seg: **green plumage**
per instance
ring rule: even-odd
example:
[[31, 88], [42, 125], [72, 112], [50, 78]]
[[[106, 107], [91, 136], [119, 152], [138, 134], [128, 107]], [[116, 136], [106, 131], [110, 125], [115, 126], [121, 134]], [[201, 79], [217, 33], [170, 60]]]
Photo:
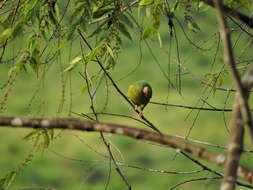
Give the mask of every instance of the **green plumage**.
[[144, 80], [140, 80], [130, 85], [128, 90], [128, 94], [131, 100], [134, 104], [135, 106], [140, 107], [141, 111], [143, 110], [145, 106], [149, 103], [150, 99], [152, 96], [152, 90], [150, 85]]

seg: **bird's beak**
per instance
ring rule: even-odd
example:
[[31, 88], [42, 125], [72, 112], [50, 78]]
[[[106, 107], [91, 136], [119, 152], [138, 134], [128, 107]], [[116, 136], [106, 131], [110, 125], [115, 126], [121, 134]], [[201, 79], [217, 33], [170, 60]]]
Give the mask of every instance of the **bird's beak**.
[[149, 91], [148, 87], [144, 87], [143, 89], [143, 93], [144, 93], [147, 98], [148, 96], [148, 91]]

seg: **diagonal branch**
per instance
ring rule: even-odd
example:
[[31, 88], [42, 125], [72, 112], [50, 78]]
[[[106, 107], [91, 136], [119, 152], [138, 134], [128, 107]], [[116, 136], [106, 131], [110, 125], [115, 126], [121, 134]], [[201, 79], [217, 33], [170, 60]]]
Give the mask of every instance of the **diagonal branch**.
[[[226, 157], [222, 154], [218, 154], [208, 150], [202, 147], [187, 142], [183, 139], [167, 135], [161, 135], [157, 133], [137, 128], [130, 127], [118, 124], [114, 124], [97, 122], [85, 121], [81, 121], [73, 119], [54, 119], [32, 118], [6, 117], [0, 117], [0, 127], [5, 127], [22, 128], [27, 127], [25, 128], [46, 129], [60, 129], [77, 130], [91, 132], [101, 132], [110, 133], [133, 138], [134, 139], [140, 139], [160, 144], [187, 152], [205, 160], [213, 163], [221, 167], [225, 166]], [[243, 178], [249, 182], [253, 184], [253, 171], [252, 171], [241, 165], [237, 169], [237, 175]]]
[[[238, 12], [238, 11], [228, 7], [229, 6], [222, 5], [221, 8], [223, 9], [224, 13], [233, 17], [239, 20], [247, 25], [248, 27], [253, 28], [253, 19], [248, 16], [243, 14], [243, 13]], [[211, 0], [201, 0], [205, 3], [213, 7], [215, 7], [215, 3]]]
[[[108, 78], [109, 79], [116, 90], [131, 106], [135, 111], [136, 112], [139, 114], [139, 111], [134, 109], [134, 106], [124, 93], [123, 93], [115, 82], [107, 71], [102, 64], [97, 56], [95, 56], [96, 58], [96, 60], [98, 64]], [[148, 120], [142, 115], [141, 117], [148, 125], [148, 126], [157, 132], [161, 135], [162, 135], [161, 131], [158, 129]], [[92, 48], [81, 32], [80, 28], [79, 30], [78, 28], [78, 32], [80, 36], [84, 42], [88, 47], [90, 50], [94, 50]]]
[[[128, 190], [131, 190], [131, 186], [128, 182], [126, 178], [122, 172], [121, 171], [113, 155], [111, 150], [110, 145], [105, 138], [102, 131], [101, 133], [100, 131], [100, 135], [102, 139], [104, 144], [106, 147], [110, 157], [109, 156], [111, 162], [112, 159], [115, 169], [119, 175], [122, 179], [126, 186], [127, 186]], [[95, 110], [94, 103], [94, 98], [95, 92], [93, 95], [90, 88], [88, 78], [87, 65], [88, 64], [84, 63], [84, 76], [82, 75], [86, 82], [88, 92], [90, 99], [90, 107], [95, 117], [95, 121], [97, 122], [99, 121]], [[80, 48], [81, 46], [83, 60], [84, 60], [83, 47], [82, 49], [81, 38], [80, 36]], [[109, 163], [111, 163], [110, 161]]]

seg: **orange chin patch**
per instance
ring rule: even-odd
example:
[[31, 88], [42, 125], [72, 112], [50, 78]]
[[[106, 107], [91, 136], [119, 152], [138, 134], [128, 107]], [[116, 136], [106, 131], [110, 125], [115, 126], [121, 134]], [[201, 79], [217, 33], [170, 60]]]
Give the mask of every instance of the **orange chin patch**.
[[148, 91], [149, 91], [148, 87], [144, 87], [143, 89], [143, 93], [144, 93], [147, 98], [148, 96]]

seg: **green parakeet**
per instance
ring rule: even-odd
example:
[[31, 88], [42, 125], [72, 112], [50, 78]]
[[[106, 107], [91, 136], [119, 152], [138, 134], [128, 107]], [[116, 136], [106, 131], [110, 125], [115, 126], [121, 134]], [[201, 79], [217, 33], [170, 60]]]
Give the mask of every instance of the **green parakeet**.
[[151, 97], [152, 97], [152, 89], [150, 85], [144, 80], [140, 80], [130, 85], [128, 90], [128, 94], [131, 100], [135, 106], [135, 110], [138, 110], [138, 107], [140, 107], [140, 110], [139, 117], [142, 117], [142, 112], [145, 107], [149, 102]]

